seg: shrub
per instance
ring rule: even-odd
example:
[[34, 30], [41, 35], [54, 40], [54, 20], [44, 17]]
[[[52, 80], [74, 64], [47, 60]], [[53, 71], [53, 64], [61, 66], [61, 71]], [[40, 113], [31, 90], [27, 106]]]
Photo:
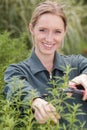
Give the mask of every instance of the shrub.
[[[3, 83], [3, 74], [7, 66], [12, 63], [17, 63], [17, 62], [22, 60], [26, 58], [26, 56], [27, 58], [29, 54], [29, 50], [27, 48], [26, 40], [26, 36], [25, 34], [21, 34], [23, 35], [19, 38], [12, 38], [14, 39], [10, 38], [10, 37], [8, 32], [3, 32], [5, 33], [0, 34], [0, 87]], [[3, 87], [1, 87], [0, 88], [1, 89]]]
[[[15, 37], [19, 37], [21, 34], [21, 32], [26, 32], [28, 37], [29, 41], [31, 40], [29, 35], [29, 31], [28, 26], [31, 16], [33, 10], [39, 2], [43, 1], [45, 0], [0, 0], [0, 32], [2, 32], [4, 30], [8, 30], [10, 32], [11, 36]], [[85, 10], [87, 10], [87, 5], [83, 2], [87, 0], [55, 0], [53, 1], [58, 1], [64, 3], [65, 5], [64, 9], [67, 16], [68, 22], [68, 31], [67, 35], [65, 39], [65, 46], [63, 50], [63, 52], [67, 54], [76, 53], [81, 53], [84, 49], [82, 51], [81, 47], [83, 47], [83, 42], [84, 36], [86, 39], [87, 29], [87, 14]], [[85, 47], [86, 45], [87, 38], [85, 42]], [[30, 45], [29, 47], [31, 47]]]
[[[51, 103], [55, 106], [58, 113], [59, 114], [55, 116], [59, 116], [60, 115], [63, 119], [67, 120], [68, 124], [66, 126], [66, 123], [62, 123], [58, 122], [57, 124], [54, 124], [49, 118], [46, 124], [38, 124], [38, 122], [34, 120], [34, 115], [33, 115], [31, 107], [30, 107], [32, 102], [31, 102], [34, 96], [34, 95], [35, 92], [33, 90], [31, 94], [29, 91], [29, 93], [31, 96], [31, 100], [30, 100], [26, 102], [22, 100], [21, 102], [20, 98], [22, 94], [22, 93], [21, 89], [23, 85], [23, 81], [20, 80], [19, 84], [18, 86], [20, 91], [18, 91], [17, 95], [10, 100], [4, 100], [4, 99], [0, 97], [0, 129], [5, 130], [52, 130], [50, 129], [55, 130], [83, 130], [84, 122], [80, 122], [77, 118], [78, 115], [82, 115], [83, 113], [80, 109], [81, 104], [73, 104], [71, 105], [66, 102], [67, 99], [71, 97], [66, 96], [62, 90], [60, 94], [60, 91], [62, 88], [65, 89], [68, 78], [69, 67], [67, 67], [65, 73], [64, 77], [60, 78], [61, 77], [55, 77], [59, 80], [58, 81], [62, 80], [64, 81], [60, 86], [56, 87], [55, 86], [55, 82], [53, 81], [49, 82], [53, 84], [53, 88], [49, 90], [52, 96], [51, 97], [51, 101], [49, 97], [46, 98], [46, 100], [50, 103]], [[15, 88], [17, 79], [16, 78], [12, 81], [14, 81], [12, 85], [14, 86]], [[66, 108], [68, 109], [68, 113], [64, 113], [64, 112]], [[24, 108], [22, 112], [21, 109], [22, 106]], [[77, 122], [80, 125], [76, 125]], [[29, 106], [28, 108], [25, 106]], [[64, 104], [66, 105], [61, 105]]]

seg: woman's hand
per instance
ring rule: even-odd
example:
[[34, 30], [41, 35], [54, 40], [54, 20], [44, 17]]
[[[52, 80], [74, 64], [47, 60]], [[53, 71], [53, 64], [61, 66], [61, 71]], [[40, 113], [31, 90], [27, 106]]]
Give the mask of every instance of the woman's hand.
[[35, 110], [34, 115], [35, 119], [41, 124], [42, 124], [46, 123], [49, 118], [55, 123], [57, 123], [59, 118], [60, 118], [59, 114], [57, 113], [55, 107], [51, 104], [44, 100], [40, 98], [38, 98], [34, 99], [34, 101], [32, 103], [32, 108]]
[[[74, 87], [72, 86], [78, 87], [78, 85], [82, 85], [84, 89], [84, 93], [83, 98], [84, 101], [87, 100], [87, 75], [85, 74], [81, 74], [81, 75], [76, 77], [70, 81], [68, 85], [72, 87]], [[77, 87], [77, 89], [78, 89], [78, 88]]]

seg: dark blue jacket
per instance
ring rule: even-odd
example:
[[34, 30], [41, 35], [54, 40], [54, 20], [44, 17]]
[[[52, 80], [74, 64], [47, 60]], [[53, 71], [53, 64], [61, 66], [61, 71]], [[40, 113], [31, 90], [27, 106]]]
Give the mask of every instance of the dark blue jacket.
[[[24, 83], [22, 87], [22, 92], [26, 93], [23, 99], [28, 100], [30, 99], [29, 93], [26, 92], [30, 92], [28, 91], [35, 89], [38, 91], [35, 94], [36, 97], [38, 97], [48, 93], [47, 88], [52, 87], [52, 86], [53, 85], [49, 84], [50, 78], [54, 79], [54, 76], [60, 76], [60, 77], [64, 76], [64, 72], [67, 65], [69, 65], [71, 69], [72, 68], [76, 68], [72, 70], [69, 74], [69, 80], [70, 80], [79, 75], [83, 73], [83, 74], [87, 74], [87, 58], [84, 57], [80, 55], [71, 55], [69, 56], [61, 55], [56, 52], [55, 54], [53, 70], [51, 76], [50, 74], [42, 64], [36, 55], [34, 51], [33, 50], [31, 56], [27, 59], [17, 64], [13, 64], [9, 66], [5, 72], [4, 79], [5, 83], [7, 84], [3, 91], [3, 92], [8, 100], [9, 99], [17, 93], [18, 89], [18, 85], [20, 81], [20, 79], [24, 81]], [[80, 117], [82, 121], [85, 120], [87, 120], [87, 102], [82, 101], [82, 97], [75, 95], [75, 100], [69, 101], [72, 105], [73, 101], [75, 103], [80, 103], [82, 104], [82, 108], [81, 109], [86, 113], [85, 116]], [[18, 78], [16, 87], [14, 89], [14, 85], [12, 85], [13, 79], [11, 78], [15, 77]], [[55, 78], [54, 80], [56, 80]], [[87, 129], [87, 126], [86, 127]]]

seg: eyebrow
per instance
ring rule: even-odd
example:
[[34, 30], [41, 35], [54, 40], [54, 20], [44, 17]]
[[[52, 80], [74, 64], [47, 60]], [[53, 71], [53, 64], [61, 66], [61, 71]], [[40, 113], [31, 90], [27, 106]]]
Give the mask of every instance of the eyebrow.
[[[40, 26], [38, 27], [42, 29], [43, 28], [44, 29], [48, 29], [48, 27]], [[55, 28], [55, 30], [59, 30], [62, 31], [64, 29], [59, 28]]]

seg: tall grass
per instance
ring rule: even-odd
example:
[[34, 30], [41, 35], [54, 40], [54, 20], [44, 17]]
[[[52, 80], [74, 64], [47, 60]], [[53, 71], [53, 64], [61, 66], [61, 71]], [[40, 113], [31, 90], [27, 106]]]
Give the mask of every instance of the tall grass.
[[[45, 0], [4, 0], [0, 0], [0, 32], [2, 32], [4, 30], [8, 30], [10, 32], [11, 36], [15, 37], [19, 37], [21, 33], [22, 32], [26, 32], [29, 42], [29, 47], [33, 46], [30, 43], [31, 39], [29, 33], [28, 25], [31, 17], [32, 12], [36, 6], [39, 2], [43, 1]], [[86, 9], [87, 11], [87, 6], [85, 3], [84, 5], [84, 0], [66, 0], [55, 0], [53, 1], [58, 1], [64, 4], [64, 10], [66, 14], [68, 20], [67, 35], [65, 39], [65, 45], [63, 51], [63, 52], [67, 54], [76, 53], [82, 53], [83, 49], [83, 43], [85, 47], [86, 46], [86, 42], [87, 24], [86, 25], [87, 19], [86, 21], [87, 17]]]

